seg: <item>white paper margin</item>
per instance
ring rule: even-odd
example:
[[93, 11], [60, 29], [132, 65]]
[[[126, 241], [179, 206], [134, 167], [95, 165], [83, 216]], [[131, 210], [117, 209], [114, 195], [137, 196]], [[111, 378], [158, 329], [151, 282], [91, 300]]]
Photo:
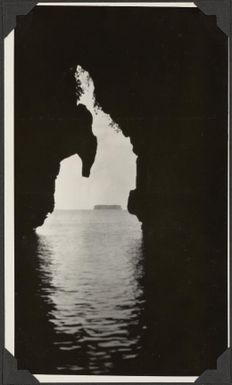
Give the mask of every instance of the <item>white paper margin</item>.
[[[5, 219], [5, 247], [4, 251], [5, 259], [5, 270], [4, 272], [5, 282], [5, 347], [13, 356], [15, 352], [15, 341], [14, 334], [15, 330], [14, 315], [14, 293], [15, 289], [14, 282], [14, 30], [4, 39], [4, 127], [5, 141], [4, 145], [5, 155], [4, 189], [5, 195], [5, 205], [4, 209]], [[113, 382], [132, 382], [136, 383], [141, 382], [165, 382], [182, 383], [180, 382], [192, 383], [196, 381], [197, 376], [116, 376], [66, 375], [53, 375], [33, 374], [41, 383], [46, 382], [54, 382], [61, 383], [67, 382], [71, 383], [80, 382], [86, 383]], [[228, 48], [229, 75], [228, 100], [228, 199], [228, 273], [227, 277], [228, 283], [228, 347], [230, 347], [230, 246], [230, 219], [229, 215], [230, 209], [230, 112], [230, 52]], [[191, 2], [167, 3], [77, 3], [57, 3], [37, 3], [38, 6], [128, 6], [155, 7], [171, 7], [192, 8], [197, 6]], [[228, 38], [228, 46], [230, 46]]]

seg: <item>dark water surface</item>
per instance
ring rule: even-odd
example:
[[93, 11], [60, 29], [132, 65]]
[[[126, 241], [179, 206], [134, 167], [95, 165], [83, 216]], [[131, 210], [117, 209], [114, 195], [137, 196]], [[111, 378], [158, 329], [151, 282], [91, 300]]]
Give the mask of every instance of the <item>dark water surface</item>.
[[165, 375], [199, 376], [204, 370], [216, 368], [216, 360], [226, 348], [226, 270], [224, 261], [219, 262], [219, 255], [212, 241], [207, 248], [201, 247], [185, 228], [179, 226], [167, 227], [165, 223], [161, 226], [161, 217], [156, 227], [147, 229], [142, 237], [141, 226], [137, 219], [126, 211], [95, 210], [97, 211], [55, 211], [36, 233], [16, 241], [16, 320], [16, 355], [19, 369], [29, 369], [32, 373], [51, 374]]
[[106, 374], [113, 369], [117, 360], [131, 360], [137, 357], [141, 348], [140, 341], [142, 333], [147, 326], [140, 321], [144, 306], [144, 295], [142, 282], [144, 273], [142, 253], [142, 241], [141, 226], [136, 217], [123, 210], [88, 210], [68, 211], [60, 210], [53, 213], [46, 221], [42, 227], [37, 229], [36, 244], [36, 269], [40, 281], [35, 294], [49, 309], [46, 316], [53, 330], [53, 351], [58, 359], [55, 369], [62, 372], [68, 369], [79, 373]]
[[[140, 318], [144, 303], [143, 291], [140, 282], [143, 275], [143, 267], [141, 261], [141, 233], [140, 226], [136, 218], [125, 211], [111, 210], [91, 211], [59, 211], [54, 213], [43, 227], [37, 231], [40, 236], [38, 254], [41, 263], [40, 267], [43, 278], [44, 286], [41, 290], [41, 294], [46, 302], [54, 304], [54, 310], [50, 312], [50, 320], [53, 324], [58, 337], [63, 336], [62, 341], [58, 338], [55, 342], [57, 349], [68, 353], [79, 352], [87, 358], [87, 368], [95, 374], [106, 373], [112, 368], [115, 353], [124, 359], [130, 359], [137, 356], [140, 345]], [[77, 360], [76, 364], [70, 367], [71, 370], [85, 371], [86, 367]], [[67, 369], [65, 364], [57, 369]], [[135, 335], [130, 329], [137, 329]], [[50, 280], [51, 289], [46, 283]]]

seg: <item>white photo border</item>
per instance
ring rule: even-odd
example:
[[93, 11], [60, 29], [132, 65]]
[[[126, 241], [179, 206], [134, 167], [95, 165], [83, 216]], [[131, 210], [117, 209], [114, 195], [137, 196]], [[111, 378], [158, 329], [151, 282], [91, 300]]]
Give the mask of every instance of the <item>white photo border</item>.
[[[4, 249], [5, 265], [4, 274], [5, 288], [4, 286], [5, 295], [4, 299], [5, 305], [4, 313], [5, 319], [5, 347], [13, 356], [15, 353], [15, 318], [14, 311], [15, 307], [14, 262], [14, 36], [14, 30], [4, 39], [4, 135], [5, 139], [4, 144], [4, 161], [5, 165], [4, 172], [4, 192], [5, 196], [4, 217], [4, 225], [5, 229], [4, 236]], [[97, 375], [46, 375], [33, 373], [34, 377], [42, 383], [76, 383], [80, 382], [85, 383], [106, 383], [111, 382], [138, 383], [142, 382], [149, 383], [192, 383], [196, 381], [199, 376], [119, 376]], [[228, 187], [227, 209], [228, 214], [227, 237], [227, 300], [228, 308], [227, 315], [228, 347], [230, 347], [230, 214], [230, 114], [230, 38], [228, 38], [228, 150], [228, 179], [227, 183]], [[155, 3], [151, 2], [135, 3], [131, 2], [119, 3], [121, 2], [109, 3], [102, 2], [96, 3], [92, 2], [58, 3], [55, 2], [51, 3], [38, 3], [37, 6], [91, 6], [140, 7], [197, 8], [193, 2], [177, 2]]]

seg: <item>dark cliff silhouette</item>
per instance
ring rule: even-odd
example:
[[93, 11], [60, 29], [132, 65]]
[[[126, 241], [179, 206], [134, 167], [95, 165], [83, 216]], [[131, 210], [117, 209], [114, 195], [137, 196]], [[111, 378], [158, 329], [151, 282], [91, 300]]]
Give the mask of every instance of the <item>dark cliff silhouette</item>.
[[[84, 175], [88, 176], [95, 155], [96, 141], [91, 130], [91, 117], [84, 107], [76, 107], [74, 72], [78, 64], [89, 72], [94, 81], [98, 102], [131, 140], [134, 152], [138, 155], [136, 189], [129, 194], [128, 209], [142, 221], [144, 236], [144, 252], [147, 257], [147, 285], [150, 298], [147, 304], [157, 316], [157, 334], [150, 340], [162, 354], [154, 355], [154, 371], [159, 374], [172, 373], [195, 375], [207, 368], [216, 367], [216, 358], [226, 349], [226, 301], [227, 153], [227, 37], [217, 28], [215, 17], [206, 17], [197, 9], [178, 9], [83, 7], [37, 7], [27, 16], [18, 18], [16, 32], [16, 88], [15, 92], [16, 110], [15, 130], [16, 200], [16, 234], [25, 233], [41, 224], [54, 205], [53, 196], [55, 179], [59, 169], [59, 161], [77, 152], [83, 160]], [[153, 311], [151, 294], [152, 290], [156, 293], [156, 303]]]
[[86, 177], [90, 176], [90, 170], [95, 158], [97, 146], [97, 140], [92, 131], [92, 116], [83, 105], [79, 105], [78, 107], [64, 117], [64, 116], [56, 118], [52, 115], [44, 118], [42, 111], [40, 116], [33, 115], [27, 116], [16, 115], [16, 128], [15, 133], [16, 149], [15, 153], [16, 157], [15, 167], [16, 171], [15, 177], [16, 187], [16, 230], [17, 234], [24, 234], [30, 232], [35, 228], [42, 225], [48, 213], [52, 212], [54, 208], [55, 181], [60, 169], [60, 162], [71, 155], [78, 154], [82, 160], [82, 175]]

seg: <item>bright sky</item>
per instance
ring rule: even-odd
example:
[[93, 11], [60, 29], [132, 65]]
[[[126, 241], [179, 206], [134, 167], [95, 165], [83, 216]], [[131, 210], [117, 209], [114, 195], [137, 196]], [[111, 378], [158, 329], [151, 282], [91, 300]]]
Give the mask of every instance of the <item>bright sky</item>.
[[127, 207], [127, 202], [130, 190], [135, 189], [136, 173], [136, 157], [132, 150], [132, 146], [129, 139], [123, 136], [121, 131], [117, 132], [116, 128], [110, 126], [110, 117], [101, 110], [96, 111], [93, 106], [94, 102], [93, 92], [94, 86], [91, 77], [78, 66], [79, 70], [78, 77], [81, 81], [85, 89], [83, 96], [79, 103], [85, 104], [93, 115], [93, 132], [97, 136], [98, 146], [96, 158], [89, 178], [82, 177], [82, 162], [78, 155], [71, 156], [61, 162], [61, 169], [56, 181], [55, 204], [55, 209], [92, 209], [95, 204], [118, 204], [125, 208]]

